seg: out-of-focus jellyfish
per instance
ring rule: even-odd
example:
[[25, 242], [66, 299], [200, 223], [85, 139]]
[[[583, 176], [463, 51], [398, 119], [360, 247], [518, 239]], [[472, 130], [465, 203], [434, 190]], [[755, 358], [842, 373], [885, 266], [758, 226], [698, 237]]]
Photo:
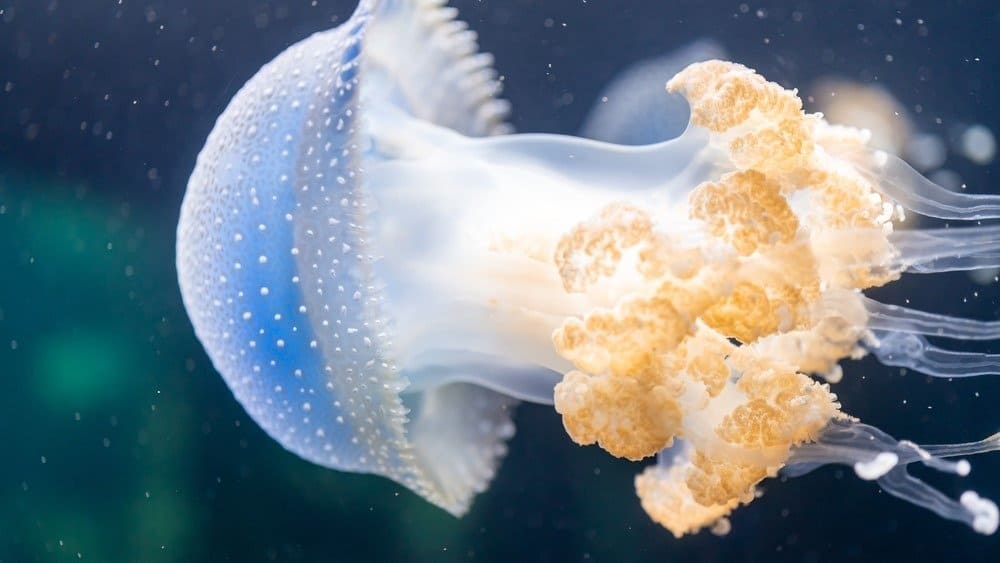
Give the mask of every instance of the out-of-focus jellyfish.
[[726, 59], [727, 55], [723, 47], [713, 39], [700, 39], [670, 53], [638, 61], [614, 76], [611, 82], [600, 93], [580, 130], [581, 136], [601, 141], [629, 145], [642, 145], [656, 143], [679, 136], [685, 129], [689, 120], [689, 108], [681, 96], [664, 96], [664, 81], [692, 63], [715, 59]]
[[987, 534], [997, 529], [997, 506], [970, 491], [954, 501], [905, 473], [910, 462], [965, 475], [970, 464], [945, 458], [997, 449], [997, 435], [977, 443], [922, 447], [890, 437], [843, 414], [828, 385], [809, 375], [840, 379], [839, 359], [872, 353], [882, 361], [946, 378], [998, 372], [997, 356], [949, 351], [929, 344], [923, 335], [960, 339], [997, 339], [999, 324], [937, 315], [869, 300], [860, 290], [892, 282], [905, 272], [925, 273], [991, 267], [1000, 263], [1000, 227], [989, 225], [944, 229], [897, 230], [905, 211], [962, 222], [1000, 218], [1000, 196], [953, 193], [930, 183], [896, 157], [868, 148], [865, 134], [804, 113], [796, 95], [731, 62], [711, 61], [690, 65], [667, 83], [691, 105], [690, 125], [676, 140], [634, 148], [560, 135], [488, 135], [508, 132], [489, 57], [477, 54], [473, 37], [439, 1], [363, 1], [349, 22], [290, 47], [245, 84], [220, 118], [199, 157], [185, 197], [178, 232], [178, 271], [185, 305], [208, 354], [250, 416], [284, 447], [307, 459], [334, 469], [386, 475], [456, 515], [465, 512], [474, 494], [486, 487], [513, 429], [510, 408], [519, 398], [555, 405], [572, 440], [633, 460], [661, 455], [635, 482], [642, 504], [653, 518], [678, 536], [711, 525], [724, 532], [728, 512], [753, 498], [757, 483], [783, 469], [799, 473], [825, 463], [850, 463], [861, 478], [878, 480], [885, 490]]
[[839, 77], [823, 77], [814, 82], [809, 90], [814, 109], [823, 114], [825, 120], [832, 124], [848, 126], [866, 130], [870, 133], [869, 146], [903, 157], [907, 163], [928, 176], [936, 183], [950, 189], [958, 189], [962, 181], [956, 172], [943, 168], [948, 158], [948, 146], [943, 137], [937, 134], [918, 130], [911, 113], [887, 90], [878, 84], [866, 84]]
[[[962, 179], [953, 171], [942, 167], [952, 156], [961, 156], [975, 164], [986, 165], [992, 161], [995, 151], [995, 140], [991, 130], [983, 124], [966, 125], [962, 124], [951, 127], [950, 142], [940, 135], [931, 132], [919, 131], [911, 114], [889, 91], [878, 85], [861, 83], [838, 77], [823, 77], [814, 82], [809, 91], [813, 106], [829, 123], [867, 129], [870, 133], [870, 146], [904, 157], [910, 165], [931, 177], [937, 183], [954, 190], [961, 189]], [[949, 155], [949, 144], [952, 151]]]
[[[830, 76], [817, 79], [809, 89], [810, 97], [816, 110], [822, 113], [829, 123], [867, 129], [870, 134], [869, 145], [896, 155], [903, 155], [917, 131], [909, 111], [887, 90], [879, 85], [865, 84], [843, 78]], [[917, 169], [926, 169], [918, 165]]]
[[959, 137], [959, 149], [962, 154], [971, 161], [977, 164], [986, 165], [992, 162], [994, 158], [996, 150], [996, 141], [992, 132], [987, 126], [980, 124], [975, 124], [964, 128]]

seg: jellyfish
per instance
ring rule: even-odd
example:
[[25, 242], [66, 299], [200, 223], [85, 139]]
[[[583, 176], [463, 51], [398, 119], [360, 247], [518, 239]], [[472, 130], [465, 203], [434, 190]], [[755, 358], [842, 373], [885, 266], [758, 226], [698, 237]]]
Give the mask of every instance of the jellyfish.
[[[689, 65], [665, 84], [691, 107], [689, 125], [677, 138], [649, 145], [625, 146], [563, 135], [511, 134], [491, 58], [478, 52], [474, 35], [441, 0], [362, 1], [349, 21], [289, 47], [259, 71], [235, 96], [208, 137], [188, 184], [178, 225], [177, 268], [185, 308], [209, 357], [249, 416], [287, 450], [327, 468], [386, 476], [456, 516], [467, 511], [475, 495], [487, 489], [514, 429], [512, 411], [520, 400], [554, 406], [570, 439], [630, 460], [658, 458], [635, 479], [636, 492], [647, 514], [675, 535], [729, 528], [728, 514], [754, 498], [758, 483], [783, 471], [793, 476], [830, 462], [845, 464], [894, 495], [990, 535], [997, 527], [997, 505], [970, 490], [953, 500], [905, 471], [914, 462], [962, 476], [971, 470], [966, 456], [1000, 448], [1000, 434], [970, 444], [922, 445], [894, 438], [843, 413], [832, 387], [842, 376], [839, 361], [871, 353], [882, 362], [946, 378], [1000, 372], [998, 356], [948, 350], [925, 338], [997, 339], [998, 322], [948, 317], [876, 301], [862, 292], [908, 275], [1000, 266], [1000, 227], [982, 221], [1000, 218], [1000, 196], [952, 193], [926, 180], [897, 157], [869, 148], [865, 131], [829, 125], [819, 114], [805, 114], [798, 96], [741, 65], [715, 59]], [[909, 213], [974, 224], [962, 227], [906, 229]]]

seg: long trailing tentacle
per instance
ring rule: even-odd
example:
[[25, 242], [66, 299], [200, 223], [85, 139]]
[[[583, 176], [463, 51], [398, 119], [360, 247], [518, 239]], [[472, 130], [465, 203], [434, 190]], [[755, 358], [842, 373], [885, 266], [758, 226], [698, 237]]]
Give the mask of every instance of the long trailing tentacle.
[[968, 340], [991, 340], [1000, 339], [1000, 320], [984, 321], [931, 313], [897, 305], [885, 304], [867, 297], [862, 299], [868, 314], [868, 327], [873, 330], [933, 336], [945, 338]]
[[889, 239], [899, 253], [897, 266], [900, 270], [912, 273], [932, 273], [969, 270], [1000, 267], [1000, 225], [953, 228], [907, 230], [893, 232]]
[[910, 211], [924, 216], [950, 220], [973, 221], [977, 220], [1000, 219], [1000, 194], [974, 194], [957, 192], [941, 187], [923, 176], [900, 158], [878, 150], [866, 150], [852, 160], [860, 156], [861, 166], [875, 181], [878, 191]]
[[1000, 450], [1000, 432], [980, 441], [958, 444], [921, 446], [906, 440], [898, 440], [874, 427], [846, 419], [832, 420], [816, 441], [794, 448], [783, 473], [792, 476], [801, 475], [824, 464], [840, 464], [852, 466], [859, 477], [866, 480], [874, 480], [888, 493], [930, 510], [942, 517], [965, 523], [981, 534], [992, 534], [998, 527], [998, 508], [993, 502], [982, 498], [972, 491], [965, 491], [957, 501], [945, 495], [907, 472], [907, 465], [918, 462], [939, 471], [965, 476], [970, 472], [971, 466], [965, 459], [952, 462], [943, 458], [977, 454]]
[[1000, 374], [1000, 355], [984, 353], [955, 351], [938, 347], [931, 344], [922, 335], [902, 332], [872, 331], [873, 335], [867, 347], [883, 365], [909, 368], [934, 377], [953, 378], [973, 377], [984, 375]]

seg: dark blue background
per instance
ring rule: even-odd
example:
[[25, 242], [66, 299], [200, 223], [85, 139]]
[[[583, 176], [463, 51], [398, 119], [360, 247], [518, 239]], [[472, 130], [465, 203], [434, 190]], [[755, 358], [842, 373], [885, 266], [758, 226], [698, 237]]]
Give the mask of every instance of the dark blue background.
[[[386, 480], [330, 471], [301, 462], [265, 436], [240, 409], [196, 342], [180, 302], [173, 265], [173, 232], [187, 175], [211, 126], [231, 96], [264, 63], [291, 43], [346, 18], [352, 2], [297, 0], [0, 0], [0, 382], [0, 439], [0, 561], [583, 561], [999, 561], [1000, 542], [901, 502], [841, 469], [827, 468], [796, 480], [764, 482], [765, 496], [733, 515], [733, 533], [721, 539], [705, 533], [678, 541], [647, 519], [633, 493], [632, 478], [640, 467], [570, 443], [551, 409], [526, 405], [517, 413], [518, 433], [495, 484], [457, 521]], [[719, 40], [734, 57], [784, 85], [804, 87], [820, 76], [834, 74], [884, 86], [914, 113], [919, 128], [946, 136], [959, 123], [980, 122], [999, 132], [996, 34], [1000, 29], [996, 2], [788, 2], [589, 0], [455, 2], [496, 59], [514, 109], [513, 123], [521, 131], [574, 132], [602, 86], [626, 64], [706, 36]], [[847, 411], [892, 433], [926, 442], [967, 441], [995, 432], [1000, 385], [991, 377], [949, 382], [893, 371], [868, 360], [845, 365], [846, 379], [836, 388]], [[876, 296], [937, 311], [988, 319], [1000, 316], [997, 284], [982, 287], [959, 274], [903, 279]], [[973, 474], [964, 480], [928, 475], [950, 496], [969, 488], [1000, 498], [1000, 460], [996, 454], [973, 460]], [[997, 165], [978, 167], [952, 155], [947, 165], [961, 173], [972, 191], [995, 191]]]

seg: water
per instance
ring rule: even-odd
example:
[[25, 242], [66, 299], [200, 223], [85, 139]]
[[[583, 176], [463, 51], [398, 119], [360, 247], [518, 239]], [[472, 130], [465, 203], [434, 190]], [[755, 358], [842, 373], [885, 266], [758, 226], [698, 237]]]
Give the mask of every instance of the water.
[[[502, 561], [659, 561], [996, 560], [1000, 543], [899, 501], [836, 467], [787, 481], [766, 480], [763, 497], [733, 515], [733, 532], [721, 539], [705, 532], [679, 541], [649, 520], [636, 501], [631, 480], [640, 467], [570, 443], [551, 408], [522, 405], [517, 415], [518, 434], [492, 488], [458, 521], [387, 480], [326, 470], [298, 460], [264, 435], [240, 408], [194, 338], [175, 283], [172, 242], [183, 188], [205, 137], [225, 104], [250, 75], [290, 43], [346, 18], [354, 4], [341, 1], [173, 2], [0, 0], [0, 356], [0, 429], [8, 447], [0, 473], [0, 561]], [[993, 44], [1000, 14], [990, 2], [935, 3], [899, 2], [846, 3], [612, 2], [456, 2], [487, 50], [495, 54], [513, 110], [517, 130], [574, 133], [604, 85], [623, 66], [706, 37], [716, 38], [734, 59], [803, 94], [818, 78], [833, 75], [886, 88], [909, 113], [916, 129], [950, 142], [966, 124], [979, 123], [1000, 132], [1000, 119], [990, 102], [999, 96]], [[935, 442], [977, 439], [997, 430], [991, 404], [1000, 387], [989, 378], [936, 382], [867, 361], [847, 363], [838, 392], [847, 411], [900, 436]], [[956, 274], [900, 281], [874, 296], [946, 313], [989, 319], [1000, 316], [996, 281], [982, 285]], [[928, 477], [952, 497], [967, 488], [1000, 498], [997, 455], [973, 459], [973, 473], [965, 481]], [[978, 164], [951, 150], [943, 166], [961, 177], [970, 191], [995, 192], [996, 163]]]

